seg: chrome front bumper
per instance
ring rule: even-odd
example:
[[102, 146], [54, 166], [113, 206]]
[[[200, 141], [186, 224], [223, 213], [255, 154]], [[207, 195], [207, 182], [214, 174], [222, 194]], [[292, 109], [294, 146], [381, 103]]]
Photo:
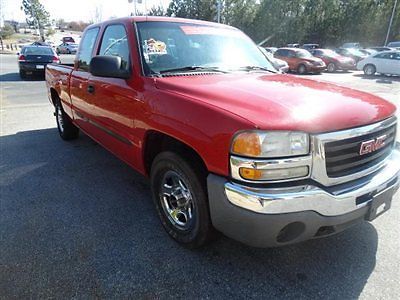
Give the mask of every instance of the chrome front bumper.
[[280, 214], [307, 211], [313, 211], [324, 216], [336, 216], [348, 213], [356, 210], [368, 205], [371, 200], [365, 195], [377, 193], [391, 186], [396, 190], [400, 187], [400, 151], [396, 148], [386, 160], [386, 164], [379, 170], [372, 174], [360, 179], [344, 184], [339, 185], [335, 187], [325, 188], [319, 185], [312, 185], [310, 184], [298, 186], [275, 188], [258, 188], [245, 186], [230, 182], [225, 182], [225, 193], [227, 198], [230, 203], [241, 208], [258, 213], [265, 214]]

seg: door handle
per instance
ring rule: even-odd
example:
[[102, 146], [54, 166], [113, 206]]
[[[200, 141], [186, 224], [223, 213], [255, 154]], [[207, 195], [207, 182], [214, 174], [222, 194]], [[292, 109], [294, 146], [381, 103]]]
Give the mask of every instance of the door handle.
[[95, 87], [92, 85], [88, 85], [87, 90], [87, 92], [93, 94], [95, 91]]

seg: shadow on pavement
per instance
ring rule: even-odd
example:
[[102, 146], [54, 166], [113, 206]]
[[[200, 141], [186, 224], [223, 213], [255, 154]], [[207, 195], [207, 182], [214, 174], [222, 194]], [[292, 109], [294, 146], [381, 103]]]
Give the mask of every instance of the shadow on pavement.
[[356, 74], [353, 76], [368, 80], [374, 81], [377, 83], [387, 84], [391, 84], [394, 82], [400, 82], [400, 76], [396, 76], [378, 75], [369, 76], [362, 74]]
[[4, 74], [0, 75], [0, 82], [13, 82], [22, 81], [20, 82], [27, 81], [44, 81], [45, 79], [44, 75], [26, 75], [28, 76], [24, 79], [21, 79], [19, 73], [6, 73], [8, 74]]
[[353, 299], [359, 296], [374, 269], [378, 239], [376, 230], [371, 224], [363, 223], [341, 234], [331, 237], [282, 248], [266, 249], [251, 248], [223, 237], [211, 245], [195, 251], [184, 249], [171, 240], [163, 230], [153, 207], [147, 181], [83, 134], [77, 141], [65, 142], [58, 137], [57, 129], [34, 130], [1, 137], [0, 176], [1, 198], [0, 223], [0, 291], [4, 298], [175, 298], [306, 298]]

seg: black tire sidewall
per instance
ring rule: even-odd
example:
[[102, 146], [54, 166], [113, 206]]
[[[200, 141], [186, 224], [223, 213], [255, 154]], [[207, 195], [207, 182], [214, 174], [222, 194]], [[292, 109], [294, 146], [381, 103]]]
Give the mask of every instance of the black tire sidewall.
[[[61, 104], [59, 100], [55, 103], [55, 107], [56, 119], [57, 127], [60, 137], [65, 140], [69, 140], [76, 139], [79, 135], [79, 130], [72, 122], [66, 114], [63, 109]], [[58, 113], [59, 109], [61, 111], [63, 123], [63, 130], [60, 129], [60, 126], [58, 120]]]
[[[153, 199], [159, 217], [164, 228], [171, 237], [178, 242], [189, 248], [195, 248], [204, 244], [209, 237], [210, 228], [211, 224], [210, 220], [207, 195], [202, 181], [187, 161], [176, 154], [172, 152], [163, 152], [156, 157], [151, 169], [151, 187]], [[181, 230], [175, 227], [168, 218], [165, 213], [161, 203], [160, 192], [161, 182], [165, 173], [170, 170], [176, 172], [181, 176], [192, 195], [192, 199], [194, 207], [194, 218], [192, 226], [186, 230]]]
[[21, 79], [25, 79], [26, 78], [26, 74], [24, 70], [20, 70], [19, 73]]

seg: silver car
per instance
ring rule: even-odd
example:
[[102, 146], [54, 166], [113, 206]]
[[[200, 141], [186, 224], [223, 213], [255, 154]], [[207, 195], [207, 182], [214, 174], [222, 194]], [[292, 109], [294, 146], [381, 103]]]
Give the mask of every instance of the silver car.
[[76, 53], [78, 48], [78, 44], [72, 43], [61, 43], [56, 49], [57, 54], [74, 54]]

